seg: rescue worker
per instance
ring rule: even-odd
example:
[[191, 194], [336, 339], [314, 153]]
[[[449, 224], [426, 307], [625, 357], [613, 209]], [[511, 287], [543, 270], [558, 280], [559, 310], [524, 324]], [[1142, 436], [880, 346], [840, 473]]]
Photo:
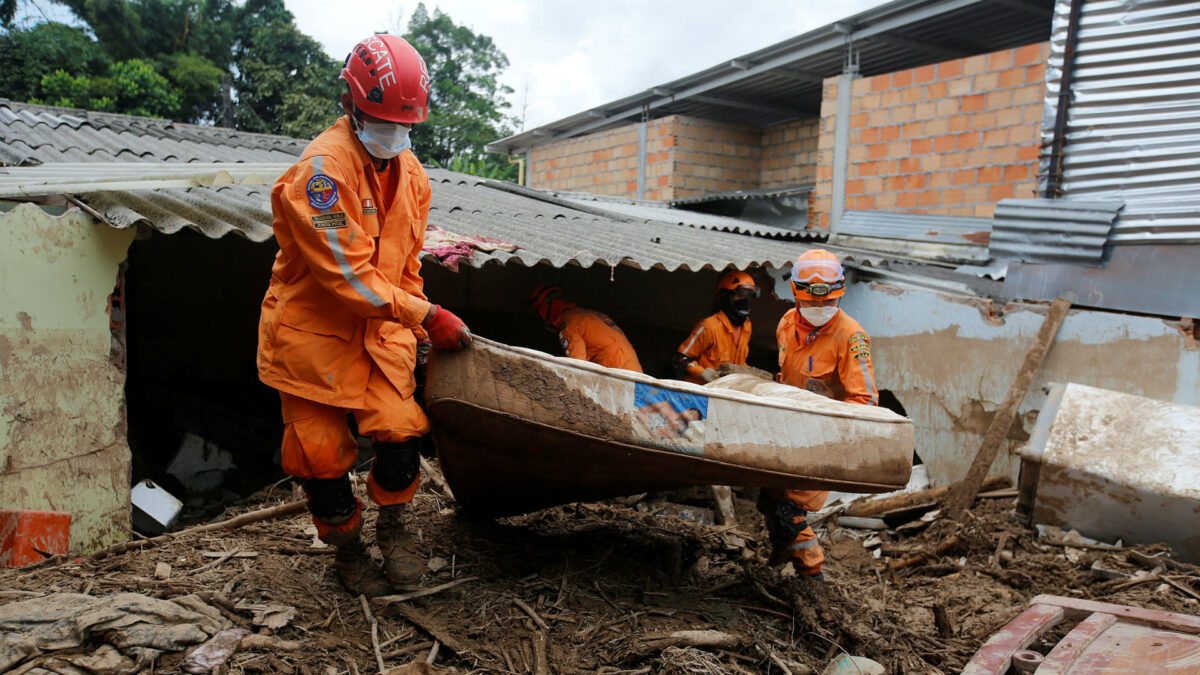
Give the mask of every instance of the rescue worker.
[[[429, 302], [424, 294], [419, 261], [427, 223], [431, 192], [428, 177], [410, 148], [409, 129], [427, 118], [429, 75], [420, 54], [401, 37], [375, 34], [355, 45], [340, 75], [349, 89], [340, 96], [345, 115], [316, 137], [272, 189], [273, 229], [279, 248], [260, 315], [258, 365], [260, 380], [280, 391], [285, 429], [281, 451], [283, 471], [302, 480], [319, 539], [336, 548], [335, 570], [350, 593], [377, 595], [420, 578], [423, 567], [405, 523], [405, 509], [418, 486], [420, 440], [431, 426], [413, 395], [418, 339], [428, 339], [436, 349], [460, 350], [471, 342], [467, 326], [450, 311]], [[383, 570], [372, 560], [361, 537], [362, 505], [353, 494], [348, 474], [356, 459], [357, 444], [347, 425], [347, 413], [355, 415], [358, 431], [374, 441], [375, 458], [367, 482], [367, 493], [379, 507], [374, 538], [384, 558]]]
[[[780, 382], [805, 389], [840, 401], [872, 405], [878, 404], [870, 352], [870, 338], [858, 323], [837, 306], [845, 292], [845, 271], [835, 255], [820, 248], [802, 253], [793, 265], [791, 279], [796, 306], [783, 316], [776, 330], [779, 352]], [[790, 556], [797, 571], [822, 580], [821, 565], [825, 558], [815, 534], [806, 521], [807, 513], [822, 509], [829, 491], [787, 490], [763, 492], [766, 498], [761, 506], [775, 545], [773, 562], [782, 563]]]
[[728, 270], [722, 274], [718, 281], [716, 296], [717, 311], [696, 324], [688, 338], [681, 345], [673, 360], [678, 377], [700, 385], [718, 378], [717, 368], [724, 362], [745, 366], [749, 347], [752, 325], [749, 319], [751, 298], [758, 296], [758, 289], [752, 277], [744, 271]]
[[533, 289], [528, 302], [535, 314], [541, 319], [548, 330], [558, 332], [561, 346], [568, 357], [592, 362], [603, 366], [628, 370], [639, 373], [643, 371], [635, 351], [623, 332], [606, 314], [581, 308], [563, 299], [561, 288], [556, 284], [543, 283]]

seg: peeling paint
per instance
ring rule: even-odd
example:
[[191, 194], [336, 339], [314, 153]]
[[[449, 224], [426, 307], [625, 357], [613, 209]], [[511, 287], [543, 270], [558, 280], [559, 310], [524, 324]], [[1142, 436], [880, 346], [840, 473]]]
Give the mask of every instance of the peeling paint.
[[124, 370], [111, 357], [113, 339], [105, 304], [134, 233], [97, 226], [76, 210], [54, 218], [33, 205], [23, 205], [0, 217], [0, 288], [20, 288], [23, 292], [0, 295], [0, 504], [7, 508], [62, 510], [72, 513], [71, 550], [78, 553], [97, 549], [128, 537], [130, 453], [126, 439], [124, 412]]
[[[982, 441], [990, 415], [1003, 400], [1046, 315], [1046, 304], [1009, 303], [1000, 317], [992, 316], [990, 300], [915, 289], [901, 290], [874, 283], [852, 285], [841, 304], [870, 333], [878, 388], [892, 390], [914, 423], [917, 451], [926, 464], [934, 485], [944, 485], [962, 478]], [[1197, 405], [1200, 400], [1200, 352], [1176, 321], [1112, 312], [1071, 310], [1019, 411], [1019, 417], [991, 471], [1015, 478], [1020, 464], [1015, 452], [1028, 435], [1046, 398], [1041, 388], [1050, 382], [1073, 382], [1181, 404]]]

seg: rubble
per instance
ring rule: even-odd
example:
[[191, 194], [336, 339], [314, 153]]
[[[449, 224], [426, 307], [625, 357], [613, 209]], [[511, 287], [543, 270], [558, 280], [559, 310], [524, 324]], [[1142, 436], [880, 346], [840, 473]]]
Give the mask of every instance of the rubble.
[[[90, 557], [56, 559], [30, 568], [0, 570], [0, 612], [23, 601], [69, 593], [103, 602], [127, 593], [161, 602], [193, 597], [212, 608], [220, 628], [252, 630], [216, 671], [224, 673], [514, 672], [819, 673], [844, 653], [878, 662], [888, 673], [958, 673], [995, 632], [1022, 612], [1033, 597], [1046, 593], [1188, 614], [1200, 613], [1200, 568], [1175, 560], [1163, 545], [1079, 548], [1073, 560], [1067, 549], [1010, 520], [1015, 498], [980, 499], [958, 522], [936, 516], [920, 530], [849, 530], [828, 518], [819, 529], [828, 558], [824, 585], [765, 566], [769, 543], [751, 494], [735, 491], [738, 529], [652, 514], [618, 501], [570, 505], [482, 524], [461, 517], [443, 494], [424, 488], [414, 502], [418, 548], [432, 563], [418, 589], [397, 589], [397, 595], [368, 603], [376, 634], [360, 600], [341, 589], [332, 573], [330, 549], [310, 548], [309, 518], [295, 503], [279, 506], [258, 494], [225, 520]], [[94, 639], [34, 658], [102, 661], [115, 655]], [[182, 647], [155, 658], [155, 671], [180, 670], [185, 656]], [[154, 573], [164, 562], [172, 571], [163, 579]], [[867, 537], [879, 538], [871, 550], [862, 545]]]

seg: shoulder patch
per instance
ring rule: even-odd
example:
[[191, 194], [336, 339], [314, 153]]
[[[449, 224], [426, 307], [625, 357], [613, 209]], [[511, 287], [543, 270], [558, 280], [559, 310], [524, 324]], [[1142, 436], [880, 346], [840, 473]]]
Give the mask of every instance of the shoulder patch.
[[312, 176], [306, 184], [306, 192], [310, 205], [315, 209], [323, 210], [331, 207], [338, 202], [338, 196], [336, 184], [330, 177], [321, 172]]

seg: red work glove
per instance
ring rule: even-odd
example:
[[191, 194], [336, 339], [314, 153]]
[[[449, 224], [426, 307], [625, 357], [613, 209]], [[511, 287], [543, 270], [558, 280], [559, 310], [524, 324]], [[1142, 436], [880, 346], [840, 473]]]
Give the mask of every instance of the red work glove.
[[437, 305], [432, 305], [431, 312], [422, 323], [422, 327], [426, 330], [435, 349], [457, 351], [463, 349], [469, 345], [471, 340], [470, 332], [464, 322], [451, 312]]

